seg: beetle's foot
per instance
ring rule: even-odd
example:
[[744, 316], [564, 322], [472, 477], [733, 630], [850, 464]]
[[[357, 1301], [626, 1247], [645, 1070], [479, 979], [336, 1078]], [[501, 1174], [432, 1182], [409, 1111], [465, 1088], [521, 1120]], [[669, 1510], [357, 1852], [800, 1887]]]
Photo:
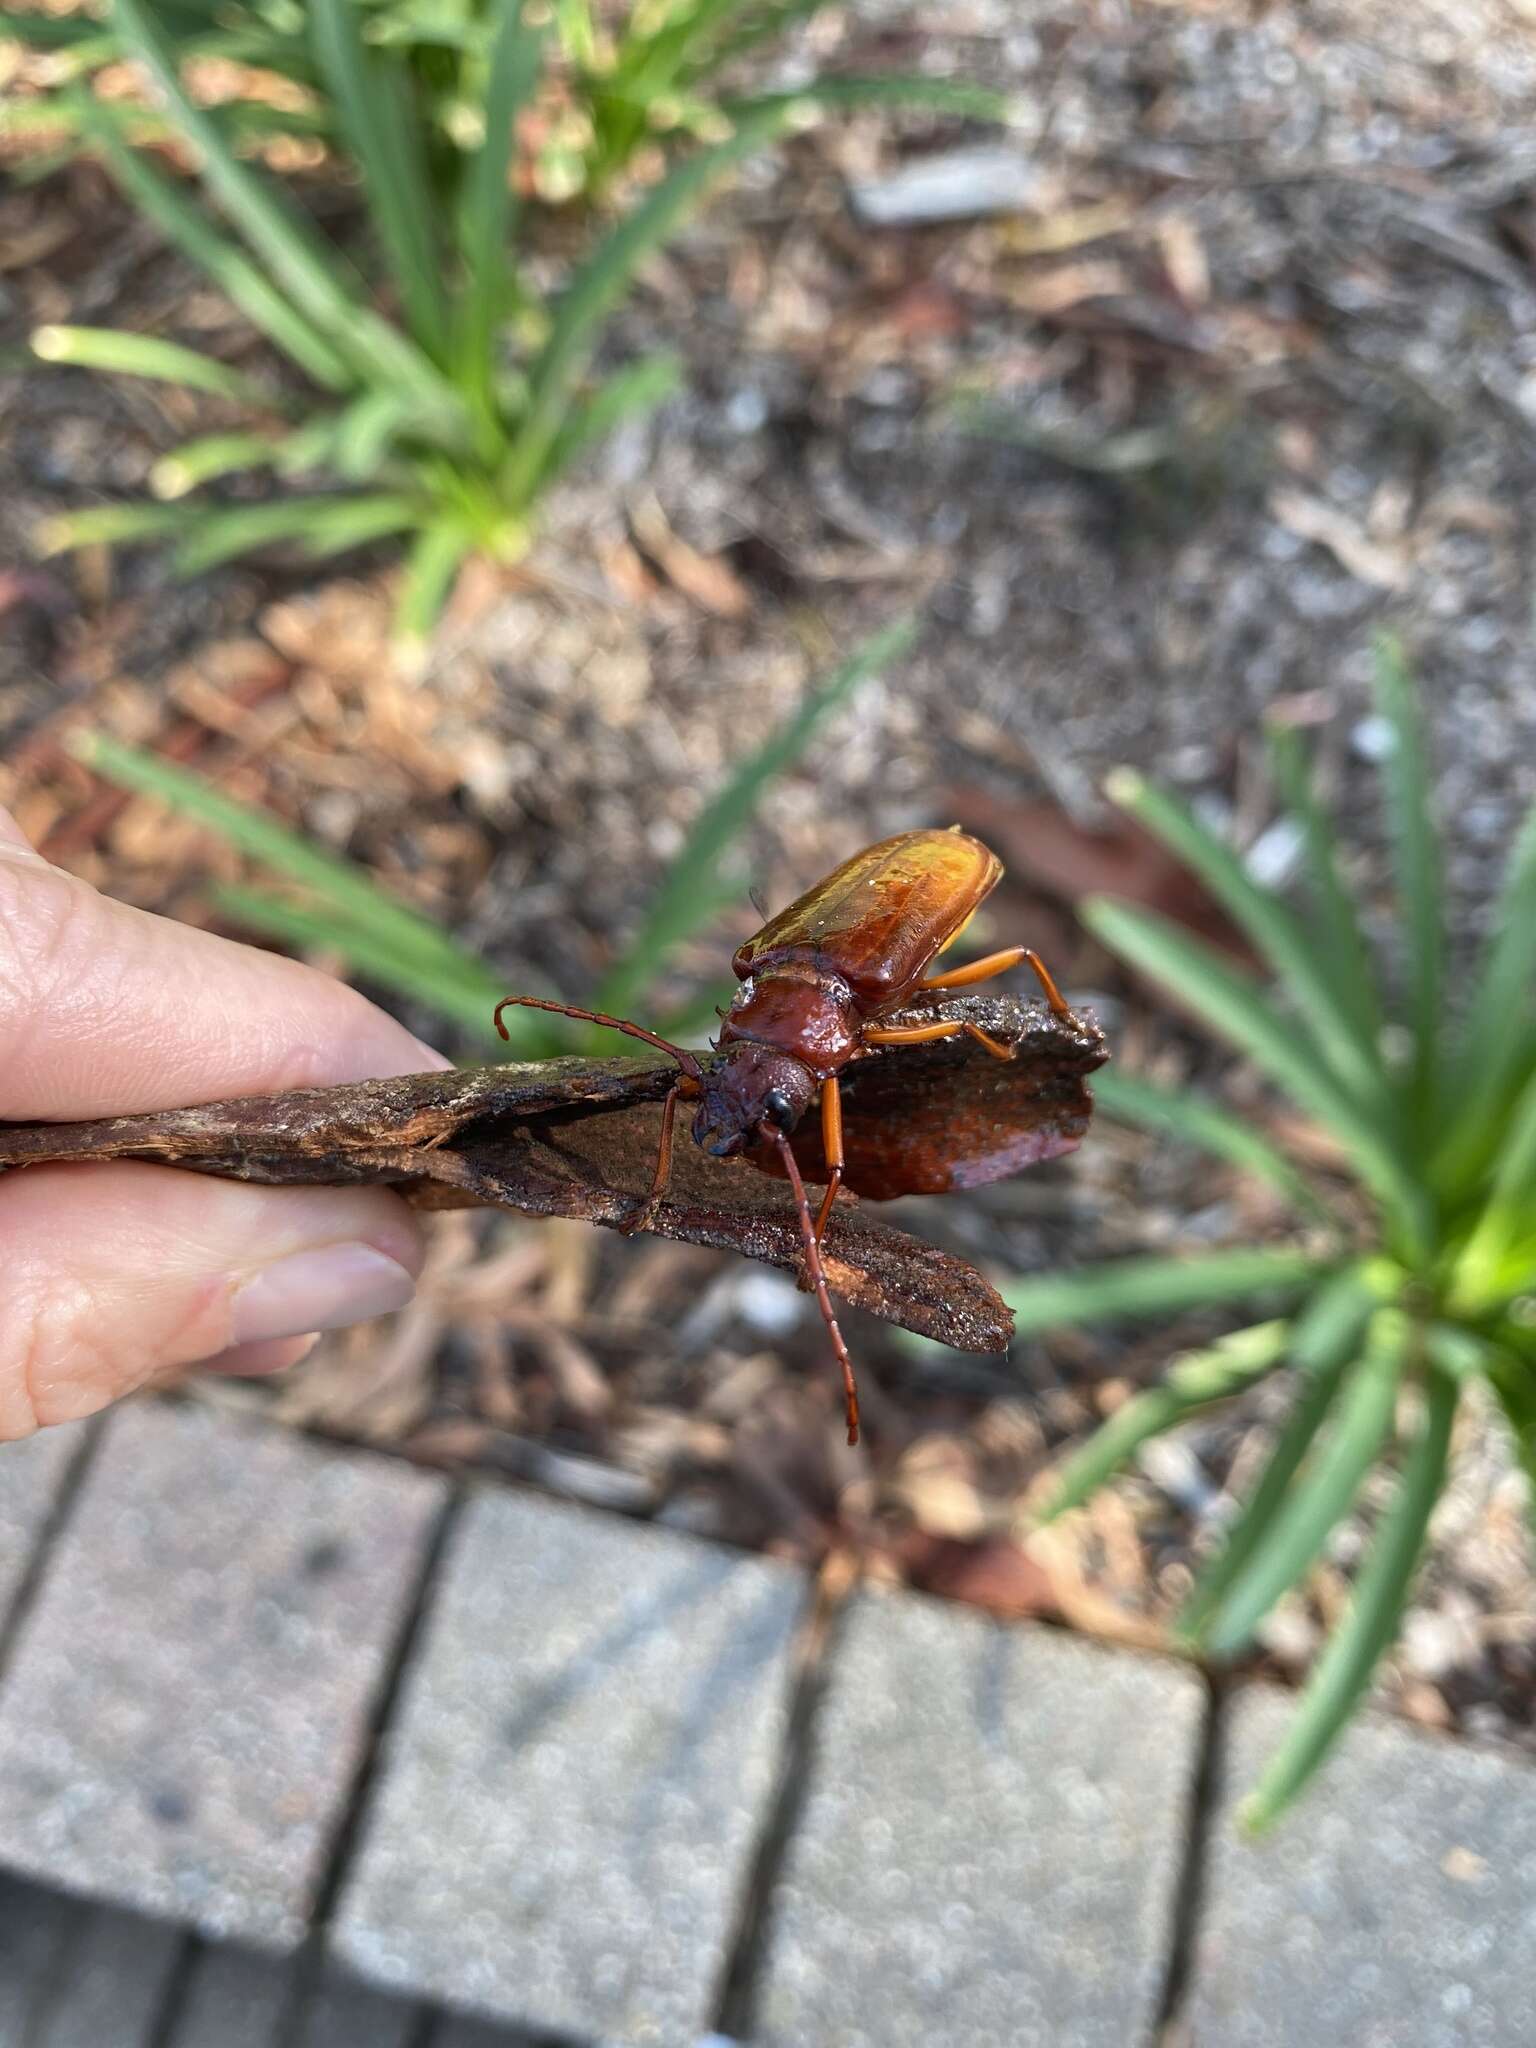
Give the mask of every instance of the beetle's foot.
[[648, 1230], [654, 1222], [661, 1205], [659, 1197], [653, 1196], [641, 1201], [636, 1209], [621, 1219], [616, 1226], [619, 1233], [628, 1236]]

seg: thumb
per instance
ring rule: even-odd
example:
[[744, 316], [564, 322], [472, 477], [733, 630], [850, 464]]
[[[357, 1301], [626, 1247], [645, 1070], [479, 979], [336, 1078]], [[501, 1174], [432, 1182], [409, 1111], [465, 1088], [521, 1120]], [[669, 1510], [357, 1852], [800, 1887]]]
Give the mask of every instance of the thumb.
[[147, 1164], [96, 1163], [25, 1168], [0, 1179], [0, 1442], [25, 1436], [37, 1428], [83, 1417], [171, 1371], [210, 1360], [231, 1370], [274, 1370], [303, 1354], [302, 1335], [401, 1308], [411, 1297], [423, 1255], [416, 1219], [399, 1198], [382, 1189], [264, 1188]]

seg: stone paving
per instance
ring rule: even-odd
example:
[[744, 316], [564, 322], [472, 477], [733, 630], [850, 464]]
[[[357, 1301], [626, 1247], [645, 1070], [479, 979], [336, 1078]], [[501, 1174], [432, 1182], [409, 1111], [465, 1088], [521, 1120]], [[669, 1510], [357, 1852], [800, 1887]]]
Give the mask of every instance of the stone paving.
[[1203, 1682], [1184, 1666], [902, 1594], [859, 1592], [828, 1619], [797, 1570], [511, 1488], [457, 1489], [407, 1466], [171, 1402], [146, 1400], [94, 1425], [0, 1448], [0, 2048], [693, 2048], [735, 2040], [762, 2048], [1313, 2048], [1528, 2048], [1536, 2029], [1536, 1769], [1380, 1721], [1362, 1721], [1291, 1822], [1258, 1846], [1235, 1835], [1231, 1814], [1291, 1705], [1271, 1688], [1248, 1687], [1211, 1709]]
[[[800, 1573], [665, 1531], [520, 1494], [478, 1496], [457, 1528], [333, 1935], [337, 1953], [365, 1976], [575, 2033], [646, 2044], [688, 2040], [707, 2030], [746, 1869], [765, 1818], [786, 1733], [791, 1643], [806, 1591]], [[520, 1927], [518, 1943], [486, 1937]]]
[[368, 1731], [369, 1712], [447, 1493], [443, 1482], [399, 1463], [334, 1455], [287, 1432], [232, 1423], [202, 1408], [143, 1402], [112, 1414], [19, 1632], [0, 1700], [0, 1842], [11, 1868], [243, 1941], [284, 1950], [300, 1941]]
[[[859, 1597], [837, 1645], [801, 1809], [774, 1886], [754, 2037], [779, 2048], [809, 2041], [844, 2048], [903, 2040], [944, 2041], [953, 2048], [1035, 2039], [1110, 2048], [1149, 2039], [1156, 2024], [1172, 1930], [1205, 1689], [1186, 1669], [1035, 1629], [1007, 1628], [925, 1598]], [[1103, 1967], [1106, 1930], [1113, 1929], [1114, 1968]]]

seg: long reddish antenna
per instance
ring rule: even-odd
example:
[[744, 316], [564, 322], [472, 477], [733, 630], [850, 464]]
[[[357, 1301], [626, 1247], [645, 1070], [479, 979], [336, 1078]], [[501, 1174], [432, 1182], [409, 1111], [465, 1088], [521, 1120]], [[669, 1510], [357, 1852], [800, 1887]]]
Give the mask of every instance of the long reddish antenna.
[[497, 1005], [494, 1015], [496, 1028], [504, 1040], [510, 1040], [510, 1034], [502, 1021], [502, 1011], [509, 1006], [525, 1006], [599, 1024], [652, 1044], [676, 1060], [683, 1073], [697, 1081], [702, 1081], [703, 1070], [698, 1059], [692, 1052], [677, 1046], [633, 1022], [556, 1001], [515, 995], [504, 999]]
[[831, 1303], [804, 1184], [788, 1138], [774, 1125], [765, 1121], [759, 1125], [760, 1134], [777, 1145], [795, 1197], [808, 1268], [834, 1353], [842, 1373], [845, 1393], [848, 1445], [853, 1446], [859, 1442], [859, 1403], [853, 1367]]

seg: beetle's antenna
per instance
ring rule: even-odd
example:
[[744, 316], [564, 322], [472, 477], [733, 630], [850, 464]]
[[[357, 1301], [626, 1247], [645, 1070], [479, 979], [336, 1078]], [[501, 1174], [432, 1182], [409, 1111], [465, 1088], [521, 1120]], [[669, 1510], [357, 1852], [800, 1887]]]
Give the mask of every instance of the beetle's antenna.
[[808, 1269], [836, 1359], [842, 1371], [846, 1406], [848, 1445], [857, 1445], [859, 1438], [859, 1403], [852, 1363], [839, 1327], [827, 1288], [823, 1266], [803, 1181], [787, 1135], [766, 1120], [759, 1125], [760, 1134], [777, 1145], [795, 1198]]
[[1052, 1012], [1059, 1018], [1070, 1018], [1072, 1013], [1052, 975], [1039, 955], [1033, 949], [1025, 947], [1023, 951], [1023, 957], [1033, 970], [1043, 989]]
[[504, 1040], [510, 1040], [510, 1034], [502, 1021], [502, 1010], [511, 1006], [530, 1007], [598, 1024], [652, 1044], [676, 1060], [683, 1073], [694, 1081], [703, 1081], [703, 1069], [696, 1055], [627, 1020], [551, 1000], [515, 995], [504, 999], [497, 1005], [494, 1015], [496, 1028]]

